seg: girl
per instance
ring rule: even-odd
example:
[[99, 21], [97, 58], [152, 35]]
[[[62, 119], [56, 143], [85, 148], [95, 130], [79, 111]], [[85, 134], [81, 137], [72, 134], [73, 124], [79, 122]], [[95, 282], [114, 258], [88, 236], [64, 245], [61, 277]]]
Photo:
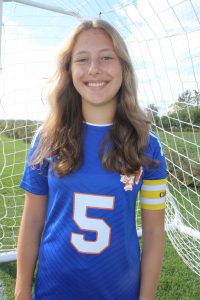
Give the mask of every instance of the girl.
[[[51, 108], [50, 114], [32, 142], [23, 178], [20, 185], [26, 190], [25, 203], [18, 243], [17, 275], [15, 295], [15, 300], [31, 300], [31, 296], [33, 275], [38, 257], [38, 267], [34, 292], [34, 300], [82, 300], [86, 299], [103, 300], [153, 300], [161, 266], [163, 254], [165, 183], [166, 171], [165, 159], [159, 141], [149, 130], [149, 122], [138, 104], [134, 71], [125, 43], [119, 34], [113, 27], [103, 20], [82, 21], [64, 45], [58, 57], [58, 68], [52, 80], [53, 87], [49, 96]], [[135, 211], [136, 199], [139, 192], [142, 218], [142, 253], [141, 259], [135, 221]]]

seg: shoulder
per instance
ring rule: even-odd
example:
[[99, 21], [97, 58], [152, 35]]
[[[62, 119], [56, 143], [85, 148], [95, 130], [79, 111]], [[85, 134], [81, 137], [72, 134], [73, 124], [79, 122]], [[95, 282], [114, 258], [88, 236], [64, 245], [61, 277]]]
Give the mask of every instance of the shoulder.
[[148, 143], [145, 153], [148, 155], [153, 156], [159, 153], [161, 155], [159, 156], [164, 156], [163, 150], [162, 147], [161, 142], [158, 136], [151, 131], [149, 131], [148, 142]]
[[150, 132], [149, 133], [149, 140], [148, 145], [146, 149], [145, 154], [148, 159], [152, 161], [158, 162], [158, 165], [152, 168], [150, 167], [144, 166], [144, 179], [147, 180], [157, 180], [164, 179], [166, 176], [166, 160], [163, 152], [162, 147], [160, 140], [154, 133]]
[[40, 126], [36, 131], [33, 137], [30, 148], [36, 148], [39, 142], [41, 135], [42, 130], [42, 126]]

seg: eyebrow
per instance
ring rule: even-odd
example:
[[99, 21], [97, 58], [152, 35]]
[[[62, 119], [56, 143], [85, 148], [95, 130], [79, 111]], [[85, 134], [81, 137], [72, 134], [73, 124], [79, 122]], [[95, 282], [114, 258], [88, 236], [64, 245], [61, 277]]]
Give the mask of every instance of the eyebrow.
[[[73, 55], [76, 55], [86, 54], [90, 51], [83, 50], [79, 51], [78, 52]], [[109, 48], [106, 48], [102, 49], [98, 52], [102, 52], [109, 51], [115, 52], [113, 49]]]

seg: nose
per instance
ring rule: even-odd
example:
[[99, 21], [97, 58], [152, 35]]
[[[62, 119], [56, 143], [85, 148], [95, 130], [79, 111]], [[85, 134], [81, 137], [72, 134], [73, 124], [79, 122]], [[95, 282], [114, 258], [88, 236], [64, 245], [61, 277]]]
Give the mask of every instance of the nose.
[[101, 73], [100, 62], [97, 60], [91, 60], [88, 71], [89, 76], [90, 75], [94, 75], [99, 74]]

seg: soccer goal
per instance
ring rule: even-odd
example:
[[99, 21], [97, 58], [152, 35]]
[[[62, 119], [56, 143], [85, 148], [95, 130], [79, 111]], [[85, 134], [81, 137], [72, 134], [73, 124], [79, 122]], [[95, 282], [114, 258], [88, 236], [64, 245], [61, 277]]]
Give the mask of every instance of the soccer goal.
[[[128, 0], [84, 0], [70, 1], [66, 0], [38, 1], [4, 1], [0, 0], [1, 30], [0, 116], [0, 261], [8, 261], [16, 258], [16, 249], [18, 232], [23, 206], [24, 193], [18, 186], [23, 172], [26, 155], [34, 133], [40, 125], [48, 110], [46, 103], [41, 101], [45, 94], [45, 84], [54, 69], [54, 65], [56, 50], [80, 19], [102, 18], [112, 23], [119, 31], [126, 41], [131, 55], [138, 79], [138, 94], [140, 103], [152, 120], [152, 131], [159, 136], [167, 159], [168, 171], [168, 182], [166, 220], [166, 232], [177, 252], [183, 260], [196, 274], [200, 275], [200, 139], [200, 50], [199, 46], [200, 34], [200, 6], [198, 0], [157, 0], [153, 1], [147, 0], [132, 1]], [[137, 222], [138, 233], [141, 234], [140, 212], [138, 208]]]

